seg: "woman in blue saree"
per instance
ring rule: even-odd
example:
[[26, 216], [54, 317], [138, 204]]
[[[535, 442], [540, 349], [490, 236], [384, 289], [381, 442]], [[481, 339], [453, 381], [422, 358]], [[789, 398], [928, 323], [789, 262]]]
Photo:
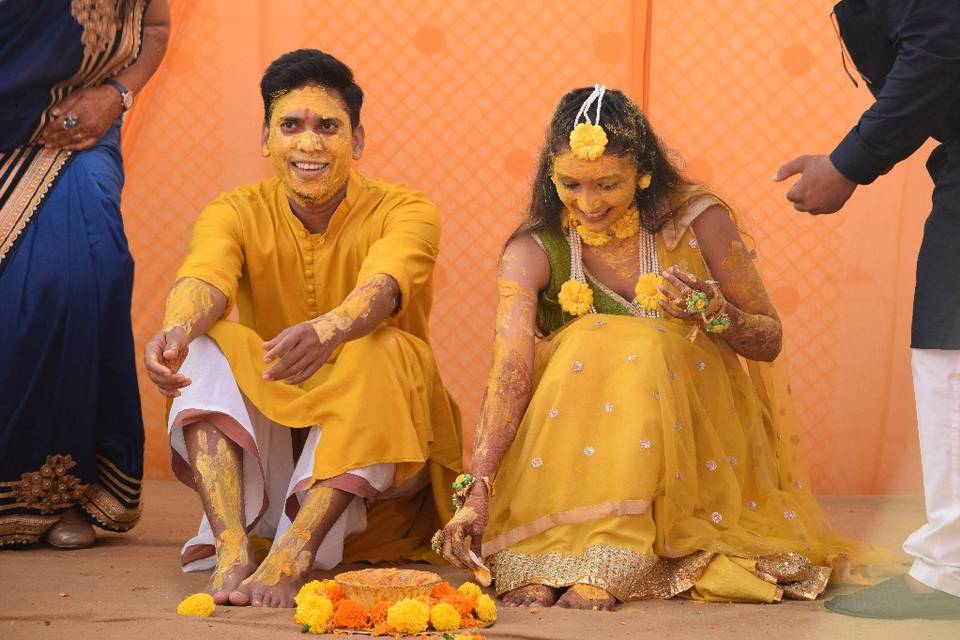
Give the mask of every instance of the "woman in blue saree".
[[169, 20], [166, 0], [7, 0], [0, 3], [0, 546], [30, 544], [43, 539], [60, 548], [78, 548], [94, 544], [92, 524], [111, 531], [127, 531], [139, 520], [144, 437], [134, 359], [130, 309], [133, 269], [119, 210], [123, 173], [120, 145], [120, 117], [156, 69], [166, 47]]

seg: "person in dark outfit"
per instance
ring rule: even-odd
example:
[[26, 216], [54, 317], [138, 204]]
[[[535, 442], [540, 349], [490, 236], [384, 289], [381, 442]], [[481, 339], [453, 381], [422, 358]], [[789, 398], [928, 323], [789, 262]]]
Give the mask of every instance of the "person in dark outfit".
[[942, 143], [930, 154], [926, 165], [934, 183], [932, 211], [927, 219], [918, 260], [911, 340], [913, 372], [928, 522], [908, 538], [903, 548], [916, 559], [908, 575], [826, 603], [829, 610], [862, 617], [960, 619], [960, 2], [954, 0], [843, 0], [833, 8], [841, 36], [853, 61], [876, 100], [830, 155], [801, 155], [781, 167], [773, 178], [779, 182], [799, 173], [801, 177], [785, 195], [797, 210], [817, 214], [838, 212], [859, 185], [869, 184], [913, 153], [931, 136]]

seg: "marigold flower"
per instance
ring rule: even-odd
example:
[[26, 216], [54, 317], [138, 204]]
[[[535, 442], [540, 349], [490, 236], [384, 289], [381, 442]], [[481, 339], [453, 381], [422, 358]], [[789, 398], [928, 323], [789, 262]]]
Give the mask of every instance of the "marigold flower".
[[381, 601], [374, 604], [371, 608], [369, 614], [371, 624], [375, 626], [386, 622], [388, 613], [389, 604]]
[[483, 593], [477, 600], [476, 610], [477, 618], [483, 622], [494, 622], [497, 618], [497, 611], [495, 603], [491, 597]]
[[320, 582], [320, 587], [330, 600], [335, 604], [340, 600], [344, 598], [344, 594], [341, 586], [334, 580], [329, 579], [325, 579]]
[[357, 629], [367, 629], [369, 625], [369, 615], [365, 607], [361, 604], [355, 601], [347, 599], [342, 599], [336, 606], [332, 625], [336, 628]]
[[209, 617], [214, 613], [216, 606], [212, 596], [206, 593], [197, 593], [184, 598], [177, 606], [176, 610], [177, 614], [185, 616], [202, 617]]
[[459, 627], [461, 618], [460, 613], [449, 603], [442, 602], [433, 606], [430, 611], [430, 623], [433, 628], [438, 631], [448, 631]]
[[310, 633], [325, 633], [334, 614], [334, 606], [331, 600], [324, 595], [313, 593], [303, 594], [296, 608], [294, 621], [298, 624], [307, 627]]
[[449, 583], [444, 581], [436, 585], [431, 589], [430, 596], [431, 600], [436, 602], [439, 601], [443, 601], [449, 598], [453, 594], [457, 592]]
[[301, 601], [307, 596], [326, 595], [321, 586], [321, 582], [317, 580], [313, 580], [304, 584], [299, 590], [294, 599], [296, 605], [300, 605]]
[[647, 310], [654, 311], [659, 309], [658, 301], [666, 301], [666, 297], [658, 288], [664, 281], [663, 277], [649, 272], [640, 275], [635, 286], [635, 300], [638, 305]]
[[608, 140], [607, 135], [601, 126], [588, 123], [581, 122], [574, 127], [569, 136], [569, 143], [572, 153], [578, 158], [586, 160], [592, 160], [600, 157], [604, 153]]
[[461, 593], [470, 597], [479, 597], [482, 593], [480, 587], [474, 583], [470, 582], [464, 582], [459, 586], [457, 590]]
[[558, 300], [563, 310], [573, 315], [580, 316], [588, 312], [593, 303], [593, 293], [588, 285], [577, 280], [572, 279], [563, 283], [558, 295]]
[[428, 605], [418, 600], [412, 599], [402, 599], [388, 609], [387, 624], [400, 633], [411, 634], [420, 633], [427, 628], [430, 613]]

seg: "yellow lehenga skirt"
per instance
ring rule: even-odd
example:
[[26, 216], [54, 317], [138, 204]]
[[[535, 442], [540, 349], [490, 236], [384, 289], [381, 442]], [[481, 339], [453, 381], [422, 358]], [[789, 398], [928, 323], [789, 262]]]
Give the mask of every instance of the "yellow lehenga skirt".
[[621, 601], [682, 595], [705, 600], [771, 602], [783, 597], [816, 598], [832, 574], [839, 575], [852, 565], [890, 561], [886, 553], [839, 537], [824, 520], [799, 462], [790, 390], [774, 365], [742, 361], [721, 339], [701, 333], [693, 343], [687, 339], [688, 325], [674, 320], [592, 314], [573, 321], [538, 344], [535, 368], [535, 391], [513, 443], [497, 474], [483, 550], [493, 567], [498, 594], [533, 583], [561, 587], [584, 582], [604, 589]]

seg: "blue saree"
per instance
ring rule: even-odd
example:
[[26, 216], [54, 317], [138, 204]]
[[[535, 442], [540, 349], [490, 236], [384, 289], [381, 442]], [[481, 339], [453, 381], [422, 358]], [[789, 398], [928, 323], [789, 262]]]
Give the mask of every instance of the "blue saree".
[[101, 83], [134, 60], [140, 51], [144, 0], [78, 3], [67, 0], [8, 0], [0, 3], [0, 546], [37, 542], [68, 508], [77, 505], [92, 524], [111, 531], [128, 531], [139, 519], [144, 437], [136, 375], [130, 312], [133, 272], [119, 207], [123, 176], [119, 121], [90, 149], [78, 152], [44, 149], [32, 143], [50, 118], [49, 110], [71, 91]]

